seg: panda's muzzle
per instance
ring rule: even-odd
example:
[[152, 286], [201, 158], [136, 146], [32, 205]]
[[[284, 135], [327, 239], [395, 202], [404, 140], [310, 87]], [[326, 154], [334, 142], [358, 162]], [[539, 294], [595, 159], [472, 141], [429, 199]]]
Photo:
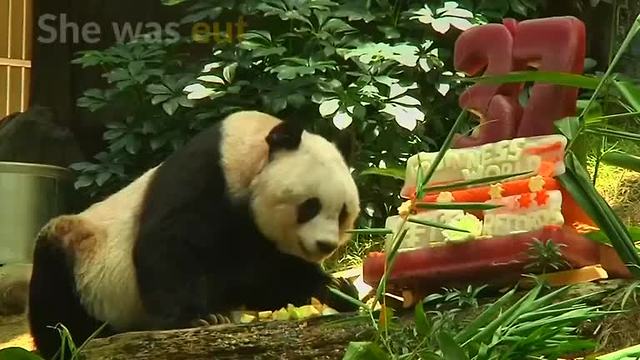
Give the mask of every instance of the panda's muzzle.
[[329, 241], [323, 240], [319, 240], [317, 241], [316, 242], [316, 247], [318, 251], [324, 254], [330, 254], [337, 249], [338, 245], [337, 243]]

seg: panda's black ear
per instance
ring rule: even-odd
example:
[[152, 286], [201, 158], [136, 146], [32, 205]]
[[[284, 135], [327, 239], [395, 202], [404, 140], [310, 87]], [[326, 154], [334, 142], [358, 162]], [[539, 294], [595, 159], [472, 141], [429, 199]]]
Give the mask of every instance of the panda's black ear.
[[356, 142], [354, 138], [354, 134], [349, 131], [343, 130], [336, 136], [333, 142], [336, 146], [339, 151], [342, 155], [347, 165], [352, 165], [356, 151]]
[[294, 122], [290, 121], [283, 121], [272, 129], [266, 137], [266, 141], [269, 146], [270, 153], [273, 153], [279, 150], [293, 150], [297, 149], [300, 143], [303, 130], [303, 128]]

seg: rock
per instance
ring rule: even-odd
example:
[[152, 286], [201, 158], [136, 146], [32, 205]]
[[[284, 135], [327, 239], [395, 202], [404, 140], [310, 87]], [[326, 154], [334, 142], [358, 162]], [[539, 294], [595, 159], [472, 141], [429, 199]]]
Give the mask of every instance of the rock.
[[31, 276], [32, 264], [12, 264], [0, 266], [0, 315], [4, 316], [21, 314], [25, 312], [27, 303], [29, 287], [29, 283]]

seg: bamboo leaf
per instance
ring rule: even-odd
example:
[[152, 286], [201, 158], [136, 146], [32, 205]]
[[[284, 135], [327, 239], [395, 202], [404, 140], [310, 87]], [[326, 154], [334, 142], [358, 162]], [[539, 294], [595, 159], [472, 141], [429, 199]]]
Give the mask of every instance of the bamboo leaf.
[[636, 35], [640, 29], [640, 15], [638, 15], [635, 20], [622, 43], [620, 47], [617, 51], [614, 57], [608, 66], [606, 71], [604, 75], [601, 79], [587, 103], [587, 104], [578, 117], [584, 118], [585, 114], [589, 111], [600, 91], [609, 80], [613, 71], [623, 54], [629, 46]]
[[635, 111], [640, 111], [640, 90], [635, 85], [630, 82], [626, 81], [613, 81], [616, 88], [627, 102], [627, 103], [633, 107]]
[[522, 172], [510, 174], [506, 174], [486, 177], [482, 178], [456, 182], [448, 184], [443, 185], [431, 186], [426, 187], [425, 191], [428, 193], [445, 191], [458, 189], [473, 185], [473, 186], [477, 186], [486, 185], [501, 181], [507, 179], [519, 177], [526, 175], [533, 175], [533, 172]]
[[623, 131], [613, 130], [605, 128], [597, 127], [586, 127], [585, 132], [597, 135], [609, 137], [613, 137], [623, 139], [636, 141], [640, 141], [640, 134], [637, 134]]
[[534, 298], [537, 297], [541, 289], [541, 285], [538, 285], [519, 300], [508, 309], [495, 318], [480, 331], [464, 342], [462, 346], [465, 347], [469, 344], [476, 342], [482, 342], [492, 336], [499, 327], [509, 323], [516, 317], [518, 316], [532, 303]]
[[461, 229], [437, 222], [422, 219], [410, 218], [409, 217], [408, 221], [414, 223], [420, 224], [420, 225], [433, 227], [443, 229], [457, 231], [468, 233], [470, 232], [467, 230]]
[[[426, 184], [428, 183], [434, 174], [438, 166], [442, 160], [445, 154], [449, 149], [452, 143], [454, 135], [462, 122], [467, 118], [468, 114], [466, 110], [463, 110], [459, 115], [456, 120], [449, 133], [445, 139], [438, 153], [424, 175], [424, 178], [422, 179], [418, 176], [418, 180], [422, 180], [422, 181], [417, 182], [417, 186], [416, 186], [418, 198], [422, 198]], [[418, 167], [418, 174], [420, 176], [421, 162], [418, 158], [419, 169]]]
[[636, 112], [631, 112], [614, 114], [589, 118], [586, 119], [586, 123], [587, 125], [591, 124], [600, 123], [604, 120], [604, 121], [621, 119], [640, 116], [640, 111]]
[[596, 89], [601, 78], [591, 76], [581, 75], [571, 73], [539, 71], [518, 71], [502, 75], [489, 75], [477, 77], [462, 78], [461, 81], [493, 84], [514, 83], [528, 82], [545, 83], [566, 86], [588, 89]]
[[363, 309], [369, 309], [369, 307], [364, 303], [358, 299], [350, 296], [346, 294], [338, 289], [331, 287], [329, 287], [329, 291], [333, 293], [347, 301]]
[[[584, 235], [592, 240], [607, 244], [610, 244], [610, 241], [606, 235], [602, 230], [598, 230]], [[631, 226], [627, 228], [631, 237], [634, 242], [640, 241], [640, 227]]]
[[512, 300], [516, 292], [516, 288], [513, 288], [490, 306], [463, 330], [455, 336], [455, 340], [459, 343], [465, 343], [474, 335], [478, 333], [480, 329], [486, 326], [502, 312], [505, 305]]
[[578, 161], [573, 153], [569, 152], [565, 162], [567, 171], [558, 178], [565, 189], [570, 193], [578, 203], [605, 233], [620, 256], [622, 260], [633, 274], [640, 276], [640, 257], [635, 247], [628, 230], [622, 223], [620, 219], [593, 186], [586, 171]]
[[424, 209], [449, 209], [472, 210], [489, 210], [498, 208], [503, 207], [503, 205], [486, 203], [480, 202], [455, 202], [451, 203], [431, 202], [415, 202], [416, 207]]
[[438, 333], [437, 339], [440, 349], [445, 359], [450, 360], [469, 360], [469, 357], [455, 341], [450, 334], [443, 330]]
[[403, 180], [405, 179], [405, 170], [398, 168], [369, 168], [359, 173], [360, 176], [374, 175], [381, 176], [391, 177], [396, 179]]
[[371, 342], [351, 342], [348, 346], [346, 350], [344, 355], [343, 360], [388, 360], [389, 356], [375, 343]]
[[640, 157], [623, 152], [619, 151], [611, 151], [604, 154], [601, 158], [601, 160], [603, 163], [615, 166], [634, 171], [640, 172]]
[[598, 356], [594, 359], [599, 360], [624, 360], [628, 359], [630, 360], [636, 357], [640, 356], [640, 344], [629, 347], [607, 354]]
[[554, 123], [555, 127], [569, 140], [575, 139], [579, 134], [582, 126], [580, 118], [576, 117], [566, 117], [559, 120]]
[[376, 295], [375, 299], [371, 308], [375, 308], [376, 304], [380, 301], [386, 288], [386, 284], [391, 273], [399, 248], [407, 233], [408, 229], [404, 228], [404, 222], [401, 227], [402, 231], [399, 235], [395, 237], [390, 251], [386, 253], [385, 262], [385, 271], [379, 284], [376, 290]]
[[415, 306], [414, 314], [416, 330], [419, 335], [425, 337], [430, 335], [433, 324], [429, 320], [426, 315], [423, 306], [423, 302], [419, 301]]
[[382, 235], [392, 234], [394, 232], [390, 229], [382, 228], [365, 228], [361, 229], [356, 229], [348, 230], [347, 233], [361, 234]]

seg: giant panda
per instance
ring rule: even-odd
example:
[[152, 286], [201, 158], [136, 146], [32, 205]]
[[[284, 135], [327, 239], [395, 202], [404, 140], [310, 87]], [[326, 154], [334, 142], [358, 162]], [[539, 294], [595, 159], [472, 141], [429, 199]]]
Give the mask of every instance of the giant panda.
[[80, 213], [55, 217], [43, 227], [36, 239], [28, 308], [28, 320], [36, 348], [48, 359], [60, 348], [59, 332], [54, 328], [59, 322], [68, 328], [75, 343], [79, 345], [103, 324], [107, 325], [101, 337], [128, 331], [174, 329], [212, 323], [236, 309], [273, 310], [290, 304], [306, 304], [312, 296], [329, 301], [327, 286], [336, 281], [322, 270], [320, 263], [347, 241], [360, 209], [358, 192], [342, 147], [293, 123], [256, 111], [241, 111], [230, 115], [192, 138], [185, 146], [117, 192]]

